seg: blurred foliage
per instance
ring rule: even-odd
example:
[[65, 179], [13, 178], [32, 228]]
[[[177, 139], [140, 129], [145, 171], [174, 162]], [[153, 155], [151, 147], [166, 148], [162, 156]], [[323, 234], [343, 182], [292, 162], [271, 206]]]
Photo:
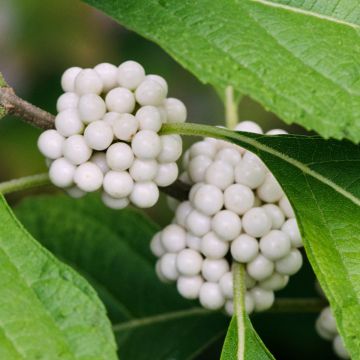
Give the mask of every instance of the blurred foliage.
[[[100, 13], [80, 2], [68, 0], [47, 2], [36, 0], [0, 0], [0, 70], [9, 84], [14, 87], [17, 93], [27, 100], [55, 114], [56, 99], [61, 94], [60, 81], [61, 74], [67, 67], [74, 66], [91, 67], [100, 62], [109, 62], [117, 64], [129, 59], [141, 62], [149, 73], [156, 73], [165, 77], [169, 83], [170, 95], [182, 99], [188, 107], [188, 119], [192, 122], [220, 125], [224, 124], [222, 103], [213, 89], [204, 85], [178, 65], [159, 47], [126, 30]], [[322, 340], [315, 334], [314, 323], [316, 316], [299, 314], [289, 315], [265, 314], [254, 316], [254, 325], [261, 337], [277, 359], [335, 359], [331, 349], [331, 344]], [[0, 181], [46, 171], [44, 160], [37, 149], [36, 143], [40, 130], [33, 128], [17, 119], [8, 116], [0, 121]], [[289, 127], [250, 99], [245, 97], [241, 102], [239, 108], [239, 116], [241, 120], [250, 119], [258, 122], [266, 130], [280, 127], [295, 133], [304, 132], [301, 128], [295, 126]], [[287, 288], [278, 294], [284, 296], [316, 296], [314, 289], [314, 276], [308, 263], [302, 272], [294, 277]], [[168, 223], [173, 215], [163, 199], [157, 206], [148, 212], [161, 225]], [[217, 347], [213, 347], [201, 357], [208, 360], [218, 358], [220, 342]], [[13, 205], [30, 192], [8, 196]], [[35, 191], [41, 193], [59, 191], [49, 186]], [[188, 146], [195, 139], [185, 139]]]

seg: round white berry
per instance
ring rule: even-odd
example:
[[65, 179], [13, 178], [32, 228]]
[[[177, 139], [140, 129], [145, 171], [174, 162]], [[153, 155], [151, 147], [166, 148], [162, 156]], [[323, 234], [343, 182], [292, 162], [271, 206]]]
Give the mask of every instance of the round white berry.
[[202, 306], [207, 309], [214, 310], [220, 309], [224, 304], [225, 303], [225, 299], [221, 291], [220, 286], [216, 283], [208, 282], [204, 282], [206, 283], [203, 283], [200, 289], [199, 296], [199, 300]]
[[264, 235], [260, 240], [259, 245], [261, 252], [264, 256], [273, 261], [278, 260], [289, 254], [291, 248], [291, 244], [289, 236], [281, 230], [271, 230], [268, 234]]
[[75, 185], [75, 186], [70, 187], [65, 190], [68, 195], [73, 198], [78, 199], [86, 195], [86, 192], [80, 189]]
[[294, 218], [295, 216], [294, 212], [290, 203], [288, 199], [285, 195], [283, 195], [279, 202], [279, 206], [284, 213], [285, 213], [286, 217], [290, 218]]
[[118, 69], [115, 65], [108, 63], [100, 63], [94, 67], [94, 69], [101, 79], [103, 84], [103, 91], [106, 92], [117, 86], [117, 75]]
[[123, 87], [131, 90], [135, 90], [145, 78], [145, 71], [143, 67], [138, 63], [130, 60], [123, 63], [118, 67], [117, 78], [118, 83]]
[[53, 160], [61, 157], [62, 155], [62, 148], [64, 140], [65, 140], [63, 136], [55, 130], [45, 130], [40, 136], [37, 143], [39, 149], [42, 154], [46, 157]]
[[132, 179], [128, 172], [124, 171], [109, 171], [105, 175], [103, 183], [104, 190], [111, 196], [115, 198], [123, 198], [129, 196], [132, 191], [134, 184]]
[[180, 203], [175, 212], [175, 218], [177, 223], [181, 226], [185, 227], [185, 224], [186, 218], [188, 215], [193, 209], [191, 205], [190, 201], [185, 201]]
[[263, 289], [259, 287], [255, 287], [249, 291], [254, 301], [254, 308], [256, 312], [259, 312], [264, 311], [270, 308], [273, 304], [275, 299], [273, 291]]
[[84, 136], [80, 135], [72, 135], [63, 142], [62, 150], [64, 157], [74, 164], [79, 165], [84, 163], [89, 160], [92, 154], [92, 151], [86, 142]]
[[280, 229], [284, 223], [285, 219], [285, 216], [281, 209], [276, 205], [272, 204], [266, 204], [261, 207], [264, 209], [271, 220], [272, 224], [272, 229]]
[[350, 359], [350, 356], [345, 347], [342, 339], [339, 334], [334, 338], [333, 343], [333, 348], [336, 355], [343, 359]]
[[155, 132], [159, 131], [162, 125], [162, 119], [161, 114], [158, 108], [154, 106], [148, 105], [149, 106], [144, 106], [139, 109], [136, 113], [136, 115], [135, 115], [137, 119], [139, 124], [139, 128], [142, 130], [151, 130]]
[[225, 208], [234, 212], [240, 216], [253, 207], [254, 203], [254, 195], [252, 190], [248, 187], [244, 185], [240, 184], [233, 184], [226, 188], [224, 195], [224, 200]]
[[153, 237], [150, 243], [150, 249], [153, 255], [157, 257], [161, 257], [165, 252], [165, 250], [162, 244], [161, 239], [161, 232], [157, 232]]
[[292, 247], [302, 247], [303, 245], [300, 232], [295, 218], [291, 218], [286, 221], [282, 226], [281, 230], [289, 236], [291, 243]]
[[217, 152], [216, 157], [215, 155], [215, 160], [218, 160], [227, 162], [233, 166], [235, 167], [241, 160], [241, 155], [239, 151], [237, 149], [229, 147], [226, 147]]
[[226, 259], [211, 259], [207, 258], [203, 261], [202, 266], [202, 274], [204, 278], [208, 281], [213, 282], [218, 282], [223, 275], [227, 272], [229, 271], [229, 265]]
[[260, 126], [256, 123], [252, 121], [243, 121], [236, 125], [236, 126], [234, 130], [239, 131], [241, 131], [253, 133], [263, 134], [263, 131]]
[[175, 98], [166, 98], [164, 102], [165, 111], [166, 111], [167, 122], [172, 123], [182, 123], [186, 121], [187, 115], [187, 111], [185, 105], [179, 100]]
[[256, 280], [251, 277], [246, 271], [245, 274], [245, 284], [247, 289], [251, 289], [252, 288], [256, 285]]
[[231, 244], [231, 254], [234, 259], [239, 262], [243, 263], [247, 263], [255, 259], [258, 254], [259, 248], [258, 241], [254, 238], [246, 234], [242, 234], [236, 238]]
[[94, 121], [99, 120], [105, 115], [106, 109], [105, 103], [101, 97], [95, 94], [86, 94], [82, 95], [79, 99], [78, 106], [77, 106], [80, 118], [86, 125]]
[[75, 90], [75, 79], [82, 69], [79, 67], [71, 67], [64, 72], [61, 78], [61, 86], [64, 92], [74, 92]]
[[203, 259], [199, 252], [196, 251], [191, 249], [183, 249], [178, 253], [177, 260], [177, 268], [179, 272], [183, 275], [189, 276], [193, 276], [199, 274], [201, 270], [202, 266]]
[[108, 207], [112, 209], [119, 210], [125, 208], [129, 205], [129, 199], [125, 197], [123, 198], [115, 198], [111, 196], [105, 192], [103, 192], [101, 197], [104, 204]]
[[194, 235], [190, 233], [187, 233], [186, 238], [186, 246], [191, 249], [198, 251], [202, 250], [201, 249], [201, 238]]
[[119, 113], [115, 112], [107, 112], [102, 119], [103, 121], [107, 123], [112, 127], [113, 127], [114, 122], [120, 115]]
[[211, 226], [211, 218], [203, 214], [196, 210], [192, 210], [188, 215], [186, 219], [186, 225], [187, 229], [195, 235], [200, 237], [206, 234], [210, 230]]
[[233, 212], [228, 210], [222, 210], [217, 213], [213, 218], [211, 224], [212, 230], [222, 239], [226, 241], [231, 241], [237, 237], [240, 233], [241, 229], [241, 221], [239, 216]]
[[176, 281], [179, 276], [176, 265], [176, 261], [177, 255], [172, 253], [167, 253], [161, 257], [160, 262], [160, 269], [161, 273], [167, 280], [172, 281]]
[[156, 132], [149, 130], [139, 130], [133, 138], [131, 144], [132, 149], [134, 153], [138, 158], [143, 159], [155, 159], [159, 154], [161, 150], [161, 141], [159, 136]]
[[68, 109], [63, 111], [59, 112], [55, 118], [55, 126], [58, 132], [62, 135], [66, 137], [73, 135], [82, 133], [83, 129], [84, 129], [84, 125], [80, 119], [78, 113], [77, 109]]
[[266, 176], [265, 180], [261, 186], [257, 189], [257, 194], [259, 198], [265, 202], [276, 202], [280, 200], [283, 195], [283, 193], [282, 189], [277, 181], [274, 176], [270, 173], [269, 172]]
[[260, 237], [266, 234], [270, 231], [272, 224], [271, 220], [267, 214], [265, 210], [260, 207], [256, 207], [247, 211], [244, 215], [242, 219], [242, 225], [245, 232], [249, 235], [255, 237]]
[[92, 192], [98, 190], [102, 185], [103, 181], [103, 177], [104, 177], [102, 172], [94, 163], [90, 162], [86, 162], [77, 167], [74, 176], [74, 181], [79, 188], [84, 191], [88, 192]]
[[189, 154], [191, 158], [193, 158], [197, 156], [202, 155], [206, 156], [212, 159], [214, 158], [217, 152], [217, 148], [216, 144], [213, 143], [208, 141], [201, 141], [197, 142], [191, 146]]
[[197, 190], [193, 198], [193, 204], [195, 208], [205, 214], [210, 216], [214, 215], [222, 209], [224, 201], [224, 197], [222, 191], [214, 185], [206, 184], [202, 184]]
[[278, 291], [279, 290], [283, 289], [287, 284], [289, 280], [289, 276], [279, 274], [275, 272], [268, 278], [262, 281], [258, 284], [258, 286], [266, 290]]
[[110, 169], [108, 166], [106, 159], [106, 154], [102, 152], [98, 152], [98, 153], [93, 154], [91, 158], [90, 157], [90, 161], [97, 165], [103, 173], [103, 174], [107, 173]]
[[319, 336], [324, 339], [327, 340], [333, 340], [335, 335], [333, 333], [329, 332], [323, 328], [321, 323], [320, 318], [317, 318], [316, 322], [315, 323], [315, 329]]
[[282, 129], [271, 129], [273, 130], [269, 130], [267, 133], [266, 131], [266, 135], [283, 135], [288, 134], [288, 132]]
[[146, 75], [146, 79], [148, 79], [156, 81], [165, 89], [167, 95], [168, 89], [168, 85], [165, 79], [162, 77], [158, 75], [154, 74], [148, 74], [150, 75]]
[[195, 183], [191, 188], [189, 193], [188, 198], [192, 204], [194, 201], [194, 200], [197, 190], [203, 185], [205, 184], [200, 182], [199, 183]]
[[129, 171], [130, 174], [134, 180], [139, 182], [150, 181], [154, 179], [157, 173], [158, 167], [158, 163], [154, 160], [149, 160], [135, 159], [130, 168]]
[[325, 307], [321, 312], [319, 317], [319, 321], [321, 325], [322, 328], [326, 331], [330, 333], [334, 336], [338, 333], [336, 323], [336, 321], [333, 315], [330, 307]]
[[255, 307], [255, 302], [253, 297], [251, 293], [247, 292], [246, 291], [245, 298], [245, 307], [247, 314], [251, 314], [254, 311]]
[[147, 182], [136, 182], [131, 193], [130, 198], [131, 202], [135, 205], [140, 208], [148, 208], [154, 206], [157, 202], [159, 198], [159, 192], [158, 188], [154, 182], [149, 181]]
[[190, 160], [188, 167], [188, 173], [191, 180], [196, 183], [201, 182], [205, 180], [205, 173], [208, 167], [212, 164], [212, 160], [208, 157], [207, 156], [199, 155]]
[[73, 182], [74, 175], [76, 168], [71, 162], [64, 158], [59, 158], [52, 162], [49, 171], [49, 176], [52, 183], [58, 187], [65, 188], [71, 186]]
[[154, 80], [150, 79], [145, 79], [137, 88], [135, 92], [135, 97], [137, 102], [142, 106], [147, 105], [151, 105], [156, 106], [161, 104], [164, 100], [167, 94], [163, 86], [158, 82]]
[[209, 232], [205, 235], [204, 235], [201, 241], [201, 252], [208, 258], [215, 259], [219, 259], [225, 256], [227, 253], [229, 249], [229, 243], [226, 242], [222, 240], [213, 232]]
[[227, 300], [225, 303], [224, 308], [225, 312], [230, 316], [233, 316], [234, 312], [234, 304], [232, 300]]
[[168, 283], [170, 282], [163, 274], [161, 270], [161, 259], [160, 259], [156, 262], [155, 267], [155, 272], [160, 281], [164, 283]]
[[60, 112], [67, 109], [73, 108], [77, 108], [77, 107], [79, 100], [79, 96], [75, 93], [71, 92], [67, 92], [63, 94], [58, 98], [56, 106], [58, 112]]
[[170, 224], [164, 228], [161, 234], [161, 237], [162, 243], [166, 251], [173, 253], [176, 253], [184, 249], [186, 245], [186, 231], [180, 226], [176, 224]]
[[253, 189], [257, 188], [259, 186], [264, 182], [266, 174], [266, 170], [263, 164], [259, 161], [248, 161], [243, 159], [235, 166], [235, 179], [237, 183], [245, 185]]
[[205, 181], [209, 184], [216, 185], [219, 189], [224, 190], [233, 183], [234, 179], [234, 172], [233, 167], [229, 164], [225, 162], [217, 160], [212, 163], [207, 169], [205, 173]]
[[138, 120], [131, 114], [120, 114], [113, 122], [113, 130], [116, 137], [121, 140], [126, 141], [130, 141], [136, 133], [138, 129]]
[[109, 167], [113, 170], [118, 170], [120, 171], [128, 169], [132, 164], [134, 160], [134, 155], [130, 146], [124, 143], [119, 142], [111, 145], [106, 152], [106, 159]]
[[163, 187], [169, 186], [171, 184], [177, 179], [178, 175], [178, 167], [176, 163], [174, 162], [170, 162], [172, 163], [168, 163], [158, 164], [158, 167], [156, 176], [154, 179], [154, 181], [158, 186]]
[[99, 120], [91, 123], [87, 126], [84, 133], [84, 137], [89, 147], [95, 150], [101, 151], [107, 149], [113, 141], [113, 132], [109, 124], [101, 120]]
[[302, 265], [303, 261], [302, 256], [299, 250], [295, 249], [292, 249], [289, 254], [275, 263], [275, 267], [277, 272], [284, 275], [293, 275], [299, 271]]
[[185, 298], [188, 299], [197, 299], [199, 296], [200, 289], [203, 283], [203, 280], [201, 276], [197, 275], [198, 276], [179, 276], [178, 280], [177, 281], [177, 289], [180, 295]]
[[75, 79], [75, 92], [80, 95], [90, 93], [99, 95], [102, 91], [103, 89], [103, 85], [101, 77], [98, 74], [95, 70], [91, 69], [82, 69], [78, 74]]
[[160, 135], [161, 145], [161, 151], [158, 156], [157, 160], [162, 163], [168, 163], [177, 161], [180, 157], [182, 152], [182, 140], [180, 136], [178, 135], [162, 135], [161, 137]]
[[247, 268], [246, 268], [249, 275], [254, 279], [260, 281], [264, 280], [269, 277], [273, 273], [274, 269], [274, 263], [259, 253], [256, 258], [247, 264]]
[[135, 98], [132, 92], [124, 87], [118, 87], [113, 89], [108, 92], [105, 98], [105, 102], [108, 110], [111, 111], [121, 113], [132, 113], [135, 107]]
[[233, 277], [231, 272], [227, 272], [220, 278], [219, 283], [219, 285], [224, 296], [228, 299], [232, 299], [233, 297]]

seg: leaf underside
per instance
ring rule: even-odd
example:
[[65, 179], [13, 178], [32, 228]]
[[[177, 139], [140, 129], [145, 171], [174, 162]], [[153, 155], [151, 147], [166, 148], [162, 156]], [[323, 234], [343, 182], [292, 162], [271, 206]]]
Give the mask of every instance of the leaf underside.
[[[112, 321], [119, 350], [120, 359], [144, 360], [151, 359], [192, 359], [210, 345], [224, 336], [230, 319], [221, 313], [211, 312], [199, 307], [198, 302], [189, 302], [180, 297], [173, 285], [161, 283], [154, 272], [155, 259], [149, 249], [149, 242], [158, 227], [142, 214], [131, 209], [116, 211], [108, 209], [99, 201], [98, 196], [88, 196], [84, 199], [76, 200], [61, 196], [54, 201], [54, 197], [42, 197], [25, 200], [16, 210], [18, 216], [31, 233], [45, 246], [57, 256], [72, 266], [87, 278], [97, 291], [107, 307], [109, 315]], [[60, 217], [62, 226], [57, 226]]]
[[297, 123], [308, 129], [314, 130], [326, 138], [331, 137], [339, 139], [346, 138], [356, 142], [360, 142], [360, 31], [358, 2], [354, 0], [309, 1], [225, 0], [220, 2], [208, 0], [195, 1], [157, 0], [85, 0], [90, 4], [98, 8], [130, 29], [157, 43], [187, 69], [205, 83], [209, 83], [220, 91], [229, 85], [241, 93], [250, 96], [288, 123]]
[[22, 359], [85, 360], [116, 359], [116, 347], [111, 328], [103, 307], [96, 294], [88, 283], [67, 266], [61, 263], [35, 241], [24, 229], [14, 216], [3, 197], [0, 197], [0, 347], [0, 358], [15, 360]]

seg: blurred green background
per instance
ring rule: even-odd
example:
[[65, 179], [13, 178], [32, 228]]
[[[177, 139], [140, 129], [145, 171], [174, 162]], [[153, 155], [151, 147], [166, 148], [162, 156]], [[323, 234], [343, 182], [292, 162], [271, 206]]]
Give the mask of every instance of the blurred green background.
[[[19, 96], [55, 114], [56, 99], [61, 94], [60, 79], [62, 72], [70, 66], [91, 67], [102, 62], [120, 63], [131, 58], [142, 63], [148, 73], [155, 73], [165, 77], [169, 83], [169, 95], [182, 99], [188, 108], [188, 121], [218, 125], [224, 124], [223, 108], [222, 103], [213, 89], [201, 83], [176, 63], [156, 45], [125, 29], [99, 12], [80, 2], [68, 0], [46, 2], [38, 0], [0, 0], [0, 70], [9, 84], [13, 87]], [[315, 332], [314, 324], [317, 314], [262, 314], [254, 316], [254, 324], [261, 337], [277, 359], [336, 359], [331, 349], [331, 344], [320, 339]], [[10, 116], [0, 120], [0, 182], [14, 178], [46, 171], [44, 160], [37, 150], [36, 141], [40, 131]], [[239, 105], [239, 116], [241, 120], [250, 119], [259, 123], [265, 130], [282, 127], [293, 133], [302, 133], [303, 129], [296, 126], [287, 126], [274, 115], [268, 112], [245, 96]], [[317, 296], [314, 287], [314, 275], [307, 263], [302, 272], [291, 279], [290, 284], [279, 296]], [[161, 224], [169, 223], [172, 215], [163, 198], [159, 205], [149, 211], [150, 215]], [[54, 192], [58, 191], [51, 186], [33, 191], [13, 194], [7, 198], [13, 206], [24, 197], [35, 193]], [[203, 354], [201, 359], [217, 359], [221, 346], [221, 342]], [[186, 147], [195, 139], [185, 139]]]

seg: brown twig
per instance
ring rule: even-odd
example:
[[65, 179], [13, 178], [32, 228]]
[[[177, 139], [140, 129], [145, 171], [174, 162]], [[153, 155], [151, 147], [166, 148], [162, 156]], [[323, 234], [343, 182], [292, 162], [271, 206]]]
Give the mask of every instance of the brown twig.
[[47, 112], [18, 97], [14, 91], [11, 87], [2, 87], [0, 90], [0, 103], [8, 114], [12, 114], [19, 117], [28, 123], [32, 124], [34, 126], [44, 129], [50, 129], [54, 127], [54, 116]]

